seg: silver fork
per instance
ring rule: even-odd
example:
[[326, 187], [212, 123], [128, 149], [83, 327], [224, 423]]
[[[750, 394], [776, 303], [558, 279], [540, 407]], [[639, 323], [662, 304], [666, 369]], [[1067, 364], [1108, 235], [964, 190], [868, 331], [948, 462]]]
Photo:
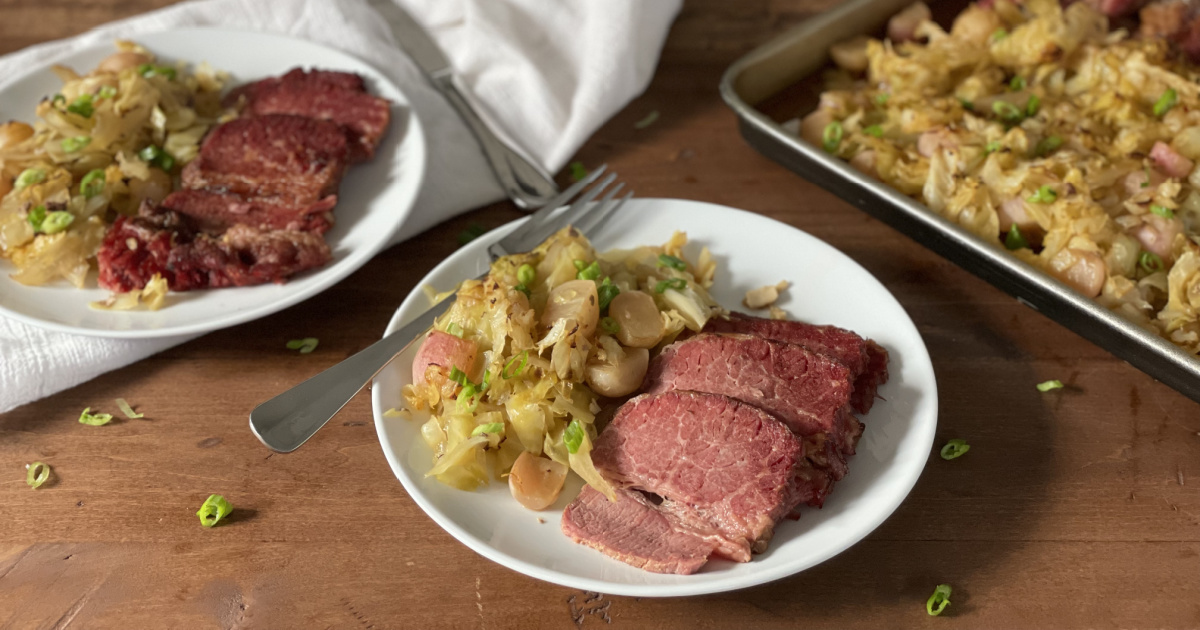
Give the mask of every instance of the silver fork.
[[[365, 349], [256, 407], [250, 414], [250, 429], [264, 445], [278, 452], [291, 452], [300, 446], [321, 428], [397, 355], [402, 352], [433, 324], [434, 320], [449, 308], [454, 300], [446, 299]], [[601, 178], [606, 168], [602, 166], [566, 190], [530, 216], [525, 223], [486, 249], [492, 261], [509, 254], [530, 250], [564, 226], [573, 225], [585, 234], [595, 233], [633, 193], [617, 198], [624, 184], [618, 183], [610, 188], [617, 176], [613, 173]], [[557, 212], [564, 204], [573, 201], [570, 207]], [[604, 195], [597, 203], [592, 202], [607, 189]], [[585, 192], [593, 182], [598, 182]]]

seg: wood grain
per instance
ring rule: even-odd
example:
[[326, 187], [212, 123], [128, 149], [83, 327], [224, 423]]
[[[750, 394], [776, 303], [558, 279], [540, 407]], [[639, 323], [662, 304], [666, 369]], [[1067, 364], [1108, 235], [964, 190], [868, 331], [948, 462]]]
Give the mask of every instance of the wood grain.
[[[1200, 628], [1200, 416], [1194, 403], [756, 153], [738, 137], [734, 116], [721, 104], [715, 87], [724, 68], [746, 50], [835, 2], [811, 0], [699, 0], [688, 3], [671, 31], [653, 86], [596, 134], [577, 155], [587, 166], [607, 162], [641, 195], [698, 199], [752, 210], [806, 230], [858, 260], [894, 293], [920, 327], [940, 381], [939, 440], [966, 438], [971, 453], [948, 463], [933, 454], [919, 483], [897, 513], [866, 540], [812, 570], [772, 584], [718, 596], [659, 600], [593, 595], [535, 581], [485, 560], [452, 539], [422, 513], [391, 475], [375, 438], [368, 397], [361, 396], [304, 448], [290, 455], [272, 455], [252, 438], [245, 419], [253, 405], [368, 345], [379, 336], [394, 309], [425, 273], [457, 247], [456, 235], [470, 223], [494, 227], [520, 216], [509, 204], [497, 204], [453, 220], [384, 253], [328, 292], [271, 317], [212, 334], [0, 417], [0, 534], [0, 628], [931, 628]], [[0, 52], [8, 52], [167, 4], [156, 0], [91, 0], [81, 3], [0, 0]], [[82, 407], [110, 406], [117, 395], [134, 403], [147, 417], [96, 428], [75, 422]], [[237, 508], [227, 525], [204, 531], [193, 512], [212, 491], [226, 495]], [[36, 459], [54, 466], [53, 484], [33, 492], [24, 485], [22, 465]], [[924, 600], [942, 582], [954, 585], [953, 604], [940, 619], [925, 615]], [[283, 349], [287, 339], [319, 336], [319, 350], [303, 357]], [[1040, 395], [1032, 385], [1055, 377], [1069, 384], [1065, 390]], [[655, 109], [662, 114], [654, 126], [638, 131], [633, 124]]]

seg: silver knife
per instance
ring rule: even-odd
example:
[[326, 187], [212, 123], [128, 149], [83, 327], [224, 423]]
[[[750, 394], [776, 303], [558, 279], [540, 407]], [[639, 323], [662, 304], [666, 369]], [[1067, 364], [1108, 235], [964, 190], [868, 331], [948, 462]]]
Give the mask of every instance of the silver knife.
[[547, 174], [509, 147], [493, 134], [455, 85], [453, 67], [437, 45], [419, 24], [393, 0], [372, 0], [371, 4], [388, 23], [398, 44], [418, 65], [432, 84], [455, 109], [479, 142], [496, 177], [510, 199], [521, 209], [538, 209], [558, 193], [557, 187]]

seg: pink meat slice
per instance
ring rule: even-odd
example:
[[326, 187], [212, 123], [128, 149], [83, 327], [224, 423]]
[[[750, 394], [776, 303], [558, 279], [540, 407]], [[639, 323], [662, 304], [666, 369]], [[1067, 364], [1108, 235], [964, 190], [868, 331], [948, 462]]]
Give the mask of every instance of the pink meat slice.
[[265, 230], [291, 230], [323, 234], [331, 228], [334, 222], [332, 211], [337, 202], [337, 196], [331, 195], [320, 199], [313, 203], [298, 204], [276, 197], [247, 197], [229, 192], [221, 192], [204, 189], [180, 189], [168, 195], [160, 205], [165, 208], [190, 217], [201, 231], [219, 235], [234, 225], [246, 225]]

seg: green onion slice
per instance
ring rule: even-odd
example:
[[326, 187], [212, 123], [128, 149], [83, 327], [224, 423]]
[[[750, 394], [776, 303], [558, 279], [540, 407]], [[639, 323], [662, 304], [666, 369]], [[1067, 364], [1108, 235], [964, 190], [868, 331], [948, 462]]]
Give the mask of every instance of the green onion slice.
[[169, 171], [174, 167], [175, 160], [172, 156], [158, 147], [153, 145], [149, 145], [140, 151], [138, 155], [142, 160], [165, 171]]
[[106, 182], [106, 175], [104, 169], [95, 169], [86, 174], [81, 180], [80, 189], [81, 193], [87, 198], [91, 198], [100, 194], [104, 189]]
[[27, 220], [36, 233], [41, 231], [47, 213], [45, 205], [39, 205], [29, 209], [27, 216]]
[[1048, 380], [1036, 385], [1037, 390], [1044, 393], [1053, 390], [1060, 389], [1064, 387], [1063, 383], [1059, 380]]
[[1154, 273], [1163, 270], [1165, 266], [1164, 262], [1160, 256], [1151, 252], [1147, 252], [1143, 251], [1139, 258], [1139, 266], [1148, 273]]
[[468, 382], [463, 386], [458, 395], [456, 401], [456, 408], [459, 413], [469, 412], [474, 413], [478, 407], [479, 401], [482, 397], [482, 392], [479, 391], [474, 384]]
[[1001, 100], [993, 101], [992, 108], [993, 112], [1004, 121], [1011, 123], [1018, 122], [1023, 119], [1024, 115], [1021, 109], [1009, 102]]
[[[580, 269], [577, 274], [577, 279], [590, 280], [597, 280], [602, 274], [598, 261], [593, 261], [592, 263]], [[577, 269], [582, 261], [575, 261]]]
[[465, 331], [460, 325], [455, 322], [449, 322], [446, 328], [446, 332], [450, 334], [459, 338], [463, 338]]
[[1025, 78], [1019, 75], [1016, 75], [1011, 79], [1008, 87], [1010, 91], [1017, 92], [1023, 90], [1028, 86]]
[[882, 106], [886, 104], [890, 98], [890, 94], [885, 92], [877, 93], [874, 98], [875, 104]]
[[[502, 378], [507, 380], [521, 375], [526, 368], [529, 351], [525, 350], [520, 354], [513, 357], [506, 363], [501, 373]], [[517, 365], [518, 358], [521, 362]]]
[[233, 509], [232, 505], [221, 495], [215, 494], [211, 494], [204, 502], [200, 508], [196, 513], [203, 527], [210, 528], [214, 526], [223, 518], [229, 515]]
[[606, 311], [614, 298], [620, 294], [620, 289], [611, 282], [611, 278], [605, 277], [603, 281], [599, 283], [597, 287], [599, 302], [599, 307], [602, 313]]
[[458, 235], [458, 242], [460, 246], [465, 245], [488, 231], [488, 229], [483, 226], [476, 223], [472, 223]]
[[1051, 135], [1039, 141], [1035, 148], [1035, 153], [1037, 157], [1045, 157], [1051, 154], [1062, 146], [1063, 141], [1059, 136]]
[[653, 110], [642, 119], [634, 124], [635, 129], [644, 129], [648, 127], [658, 120], [660, 114], [658, 110]]
[[999, 28], [991, 34], [990, 38], [991, 42], [997, 42], [1006, 38], [1009, 34], [1007, 30], [1003, 28]]
[[50, 473], [50, 467], [42, 462], [38, 461], [26, 465], [27, 473], [26, 483], [32, 488], [35, 489], [41, 486], [49, 479]]
[[154, 76], [163, 76], [170, 80], [174, 80], [177, 77], [175, 69], [167, 66], [154, 66], [150, 64], [142, 64], [137, 69], [138, 73], [145, 78], [150, 78]]
[[1177, 92], [1172, 88], [1168, 88], [1159, 98], [1155, 103], [1153, 107], [1153, 112], [1156, 117], [1162, 117], [1177, 104]]
[[1167, 219], [1172, 219], [1174, 216], [1174, 212], [1170, 209], [1160, 205], [1154, 204], [1150, 206], [1150, 211], [1154, 214]]
[[657, 261], [657, 266], [662, 267], [669, 267], [681, 271], [686, 270], [686, 263], [680, 258], [666, 254], [659, 254]]
[[958, 100], [963, 108], [970, 111], [974, 111], [974, 106], [973, 102], [967, 99], [960, 97]]
[[674, 278], [662, 281], [656, 283], [655, 290], [658, 293], [663, 293], [668, 289], [681, 290], [686, 288], [687, 284], [686, 280], [679, 278]]
[[935, 589], [933, 593], [927, 601], [926, 607], [928, 615], [935, 616], [940, 615], [951, 602], [949, 598], [952, 590], [949, 584], [939, 584]]
[[822, 137], [824, 150], [829, 153], [835, 153], [837, 150], [843, 138], [844, 133], [844, 129], [841, 123], [837, 121], [829, 122], [824, 128]]
[[985, 153], [990, 154], [999, 151], [1002, 147], [1001, 141], [991, 141], [986, 144], [985, 149]]
[[472, 437], [482, 434], [499, 434], [504, 432], [505, 426], [503, 422], [494, 422], [477, 426], [473, 429], [470, 435]]
[[91, 426], [102, 426], [107, 424], [111, 421], [113, 417], [111, 414], [103, 413], [92, 414], [89, 407], [82, 412], [79, 421], [80, 423]]
[[466, 374], [455, 366], [452, 366], [448, 379], [464, 387], [469, 384]]
[[866, 134], [878, 138], [882, 137], [884, 132], [882, 127], [879, 125], [871, 125], [863, 129], [863, 132]]
[[522, 264], [517, 271], [517, 276], [518, 282], [522, 285], [528, 286], [533, 283], [536, 278], [536, 270], [531, 264]]
[[65, 96], [60, 93], [56, 93], [52, 99], [52, 105], [57, 105], [62, 104], [66, 102]]
[[1005, 245], [1008, 250], [1016, 250], [1024, 248], [1030, 248], [1029, 244], [1015, 223], [1011, 225], [1009, 232], [1006, 234]]
[[73, 153], [81, 150], [89, 144], [92, 140], [90, 136], [77, 136], [75, 137], [63, 139], [60, 144], [63, 151], [69, 153]]
[[40, 231], [46, 234], [54, 234], [65, 230], [75, 219], [74, 215], [66, 211], [51, 211], [46, 214], [44, 219], [41, 223]]
[[44, 170], [31, 168], [21, 172], [15, 180], [14, 187], [18, 190], [43, 182], [46, 178], [46, 173]]
[[73, 113], [88, 119], [94, 114], [93, 97], [91, 94], [82, 94], [75, 99], [72, 103], [68, 105], [66, 109], [69, 113]]
[[1028, 201], [1032, 203], [1053, 203], [1057, 197], [1056, 191], [1048, 185], [1042, 185], [1035, 193], [1028, 198]]
[[615, 335], [620, 330], [620, 326], [616, 319], [610, 316], [605, 316], [600, 321], [600, 326], [603, 331], [611, 335]]
[[292, 350], [298, 350], [300, 354], [307, 354], [312, 352], [317, 348], [319, 341], [317, 338], [310, 338], [296, 339], [288, 341], [286, 345], [287, 349]]
[[144, 417], [144, 414], [135, 412], [131, 405], [123, 398], [117, 398], [115, 401], [120, 411], [129, 419], [139, 419]]
[[563, 435], [564, 443], [567, 448], [569, 453], [573, 454], [577, 453], [583, 441], [584, 435], [584, 430], [577, 419], [572, 419], [565, 429]]
[[576, 182], [581, 181], [588, 176], [589, 172], [581, 162], [576, 161], [569, 164], [570, 176]]
[[951, 460], [960, 457], [970, 449], [970, 445], [964, 440], [960, 439], [951, 439], [944, 445], [940, 451], [940, 456], [945, 460]]
[[1040, 109], [1041, 101], [1039, 97], [1035, 94], [1030, 96], [1026, 103], [1025, 111], [1026, 117], [1031, 117], [1037, 114]]
[[102, 86], [98, 92], [98, 97], [102, 99], [110, 99], [116, 96], [117, 92], [117, 89], [111, 86], [106, 85]]

